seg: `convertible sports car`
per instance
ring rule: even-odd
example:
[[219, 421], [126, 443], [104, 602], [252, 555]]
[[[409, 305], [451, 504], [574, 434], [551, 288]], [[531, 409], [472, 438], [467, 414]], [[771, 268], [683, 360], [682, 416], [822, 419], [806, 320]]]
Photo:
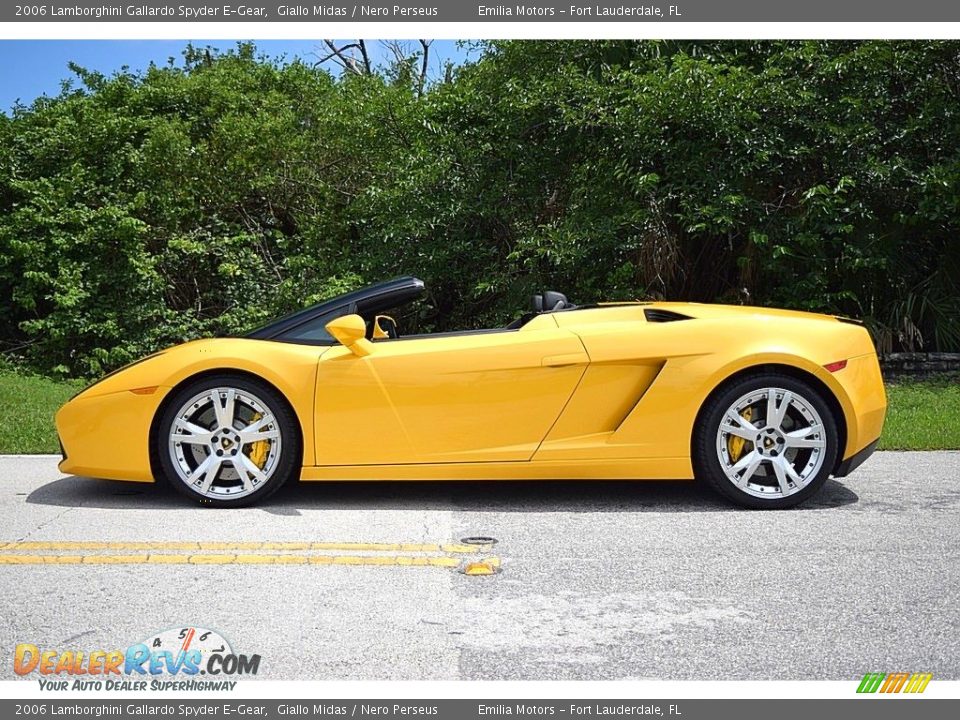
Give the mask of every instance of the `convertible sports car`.
[[785, 508], [811, 498], [831, 475], [843, 477], [873, 453], [883, 425], [886, 401], [877, 358], [867, 331], [853, 320], [792, 311], [686, 303], [626, 302], [576, 307], [557, 291], [534, 295], [534, 309], [502, 328], [407, 336], [388, 313], [414, 302], [425, 292], [421, 280], [404, 276], [332, 299], [287, 316], [241, 337], [198, 340], [164, 350], [110, 374], [72, 398], [55, 416], [64, 456], [59, 468], [66, 473], [144, 482], [164, 479], [193, 500], [219, 506], [248, 505], [267, 498], [294, 475], [304, 480], [641, 479], [702, 479], [733, 502], [752, 508]]

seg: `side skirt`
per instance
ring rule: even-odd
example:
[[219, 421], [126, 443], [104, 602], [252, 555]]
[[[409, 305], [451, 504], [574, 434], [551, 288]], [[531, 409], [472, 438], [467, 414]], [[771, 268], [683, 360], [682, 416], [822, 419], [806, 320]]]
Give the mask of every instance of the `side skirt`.
[[405, 480], [579, 480], [636, 479], [665, 480], [692, 480], [693, 472], [689, 456], [676, 458], [557, 461], [491, 462], [424, 464], [330, 466], [307, 466], [302, 469], [301, 481], [348, 480]]

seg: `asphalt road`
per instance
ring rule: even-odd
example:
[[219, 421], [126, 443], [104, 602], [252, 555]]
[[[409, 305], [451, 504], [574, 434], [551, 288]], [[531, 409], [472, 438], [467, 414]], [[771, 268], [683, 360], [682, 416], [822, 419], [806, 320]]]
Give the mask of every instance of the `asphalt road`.
[[[260, 677], [279, 679], [858, 679], [866, 672], [932, 672], [938, 679], [960, 679], [960, 452], [880, 453], [844, 482], [830, 481], [817, 500], [793, 511], [755, 512], [732, 509], [708, 492], [688, 483], [427, 483], [306, 484], [288, 487], [263, 507], [240, 510], [197, 509], [167, 489], [62, 476], [53, 457], [0, 457], [0, 540], [15, 544], [0, 548], [0, 678], [11, 678], [13, 647], [20, 641], [57, 649], [123, 648], [163, 629], [194, 624], [220, 630], [239, 652], [262, 654]], [[441, 547], [469, 535], [493, 536], [499, 541], [488, 553], [502, 562], [500, 574], [473, 577], [457, 571], [472, 555]]]

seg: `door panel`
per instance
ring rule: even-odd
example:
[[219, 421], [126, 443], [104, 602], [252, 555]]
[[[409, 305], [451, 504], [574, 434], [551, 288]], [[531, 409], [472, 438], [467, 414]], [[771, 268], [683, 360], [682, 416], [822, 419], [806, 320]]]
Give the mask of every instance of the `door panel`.
[[370, 356], [359, 358], [345, 348], [335, 347], [320, 359], [316, 400], [316, 444], [318, 465], [468, 462], [529, 460], [561, 412], [582, 377], [589, 359], [580, 340], [572, 331], [550, 328], [377, 341]]

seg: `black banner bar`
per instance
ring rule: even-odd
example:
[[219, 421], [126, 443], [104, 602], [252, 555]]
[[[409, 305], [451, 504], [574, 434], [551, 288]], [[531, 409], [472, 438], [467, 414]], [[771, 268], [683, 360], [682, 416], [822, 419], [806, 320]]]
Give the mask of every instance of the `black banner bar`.
[[0, 7], [0, 21], [9, 22], [436, 22], [795, 22], [960, 22], [960, 4], [933, 0], [876, 0], [860, 3], [831, 0], [805, 0], [801, 2], [771, 2], [767, 0], [641, 0], [578, 2], [550, 0], [546, 2], [515, 2], [463, 0], [423, 0], [411, 2], [348, 2], [333, 0], [314, 2], [280, 2], [276, 0], [249, 0], [245, 2], [224, 2], [192, 0], [117, 2], [90, 0], [58, 0], [54, 2], [3, 3]]
[[477, 700], [328, 700], [155, 699], [141, 696], [125, 699], [97, 700], [0, 700], [0, 716], [7, 718], [109, 718], [143, 720], [160, 718], [290, 720], [461, 720], [498, 720], [524, 718], [619, 720], [626, 718], [673, 718], [677, 720], [770, 720], [808, 720], [812, 717], [842, 717], [849, 720], [899, 720], [907, 715], [913, 720], [928, 720], [959, 716], [960, 700], [869, 697], [833, 700], [746, 699], [696, 700]]

